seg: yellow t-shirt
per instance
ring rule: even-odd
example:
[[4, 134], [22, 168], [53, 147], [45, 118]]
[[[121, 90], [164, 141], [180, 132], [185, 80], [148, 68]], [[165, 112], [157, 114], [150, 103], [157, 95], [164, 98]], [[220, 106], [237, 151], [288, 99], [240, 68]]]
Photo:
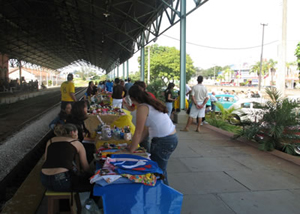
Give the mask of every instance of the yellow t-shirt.
[[[175, 111], [176, 109], [180, 109], [180, 96], [179, 96], [175, 99], [174, 106]], [[185, 99], [185, 107], [187, 110], [189, 105], [187, 99]]]
[[74, 101], [72, 97], [71, 98], [70, 93], [75, 93], [75, 87], [73, 82], [71, 81], [66, 81], [62, 83], [61, 86], [60, 91], [61, 89], [61, 101]]

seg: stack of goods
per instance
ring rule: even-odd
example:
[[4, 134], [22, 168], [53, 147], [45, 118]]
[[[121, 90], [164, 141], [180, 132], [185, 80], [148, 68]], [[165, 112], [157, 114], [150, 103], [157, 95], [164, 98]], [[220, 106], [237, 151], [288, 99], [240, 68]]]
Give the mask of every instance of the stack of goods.
[[[107, 142], [103, 143], [103, 145], [99, 147], [97, 153], [94, 154], [95, 159], [98, 160], [105, 158], [110, 155], [115, 154], [127, 154], [131, 153], [127, 150], [128, 143], [129, 144], [131, 143], [122, 142], [122, 144], [120, 141], [112, 143], [111, 142]], [[134, 154], [140, 156], [147, 158], [149, 157], [149, 155], [143, 147], [139, 147], [135, 152], [134, 150]]]
[[102, 106], [106, 105], [110, 105], [111, 103], [111, 94], [106, 94], [100, 93], [102, 94], [98, 94], [91, 96], [89, 96], [88, 99], [89, 105], [91, 105], [98, 104]]
[[135, 155], [129, 154], [114, 154], [109, 157], [105, 158], [105, 161], [101, 169], [96, 172], [95, 175], [90, 178], [90, 183], [95, 183], [102, 186], [106, 186], [111, 184], [130, 183], [141, 183], [145, 185], [151, 186], [155, 186], [157, 179], [162, 177], [163, 171], [158, 167], [157, 163], [147, 158]]
[[94, 114], [92, 115], [97, 115], [97, 114], [101, 116], [102, 115], [113, 115], [120, 116], [125, 115], [125, 113], [122, 109], [118, 108], [114, 108], [108, 105], [106, 105], [102, 106], [98, 104], [94, 104], [92, 105], [91, 105], [89, 109], [89, 113]]
[[96, 131], [98, 135], [97, 138], [97, 140], [112, 140], [110, 139], [118, 140], [122, 140], [129, 141], [131, 140], [131, 136], [130, 127], [128, 126], [123, 127], [125, 128], [119, 128], [115, 126], [114, 126], [113, 130], [109, 125], [103, 124], [99, 124], [96, 130]]

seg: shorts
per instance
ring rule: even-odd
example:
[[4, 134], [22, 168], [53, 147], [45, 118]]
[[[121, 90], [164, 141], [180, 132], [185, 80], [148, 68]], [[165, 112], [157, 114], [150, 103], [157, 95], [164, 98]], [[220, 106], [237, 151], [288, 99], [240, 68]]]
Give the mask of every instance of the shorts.
[[206, 106], [202, 107], [204, 108], [198, 109], [197, 108], [194, 104], [193, 104], [190, 111], [189, 117], [194, 118], [201, 118], [205, 117], [205, 114]]

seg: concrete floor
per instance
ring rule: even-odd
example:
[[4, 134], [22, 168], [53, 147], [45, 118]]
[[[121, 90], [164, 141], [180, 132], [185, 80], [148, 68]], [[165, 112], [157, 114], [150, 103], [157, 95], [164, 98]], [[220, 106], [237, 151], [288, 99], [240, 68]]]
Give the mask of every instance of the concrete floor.
[[[180, 132], [186, 122], [187, 116], [183, 114], [179, 117], [179, 122], [176, 126], [179, 139], [179, 144], [169, 161], [168, 168], [168, 177], [170, 186], [184, 194], [181, 213], [184, 214], [291, 214], [300, 214], [300, 166], [290, 161], [281, 158], [272, 153], [260, 151], [256, 148], [240, 141], [232, 140], [230, 136], [221, 133], [209, 125], [203, 125], [200, 133], [195, 132], [196, 126], [192, 125], [189, 132]], [[46, 202], [44, 201], [43, 208], [37, 213], [45, 213]]]
[[300, 166], [291, 162], [273, 155], [273, 153], [260, 151], [246, 143], [230, 139], [232, 138], [215, 131], [216, 129], [208, 125], [204, 125], [200, 133], [195, 132], [196, 126], [192, 125], [189, 132], [184, 132], [178, 131], [184, 127], [186, 121], [181, 119], [177, 125], [179, 144], [169, 161], [168, 170], [168, 174], [170, 186], [184, 194], [182, 209], [181, 214], [214, 214], [218, 213], [223, 214], [300, 214]]

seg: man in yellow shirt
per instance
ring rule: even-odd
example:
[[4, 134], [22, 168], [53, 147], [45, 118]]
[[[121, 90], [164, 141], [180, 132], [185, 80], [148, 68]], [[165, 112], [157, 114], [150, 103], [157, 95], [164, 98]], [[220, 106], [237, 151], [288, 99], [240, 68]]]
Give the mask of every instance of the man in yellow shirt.
[[61, 109], [65, 109], [66, 105], [69, 103], [73, 104], [77, 100], [75, 96], [75, 87], [73, 81], [73, 74], [69, 73], [67, 77], [67, 81], [66, 81], [61, 84], [61, 89], [60, 87], [61, 93]]

